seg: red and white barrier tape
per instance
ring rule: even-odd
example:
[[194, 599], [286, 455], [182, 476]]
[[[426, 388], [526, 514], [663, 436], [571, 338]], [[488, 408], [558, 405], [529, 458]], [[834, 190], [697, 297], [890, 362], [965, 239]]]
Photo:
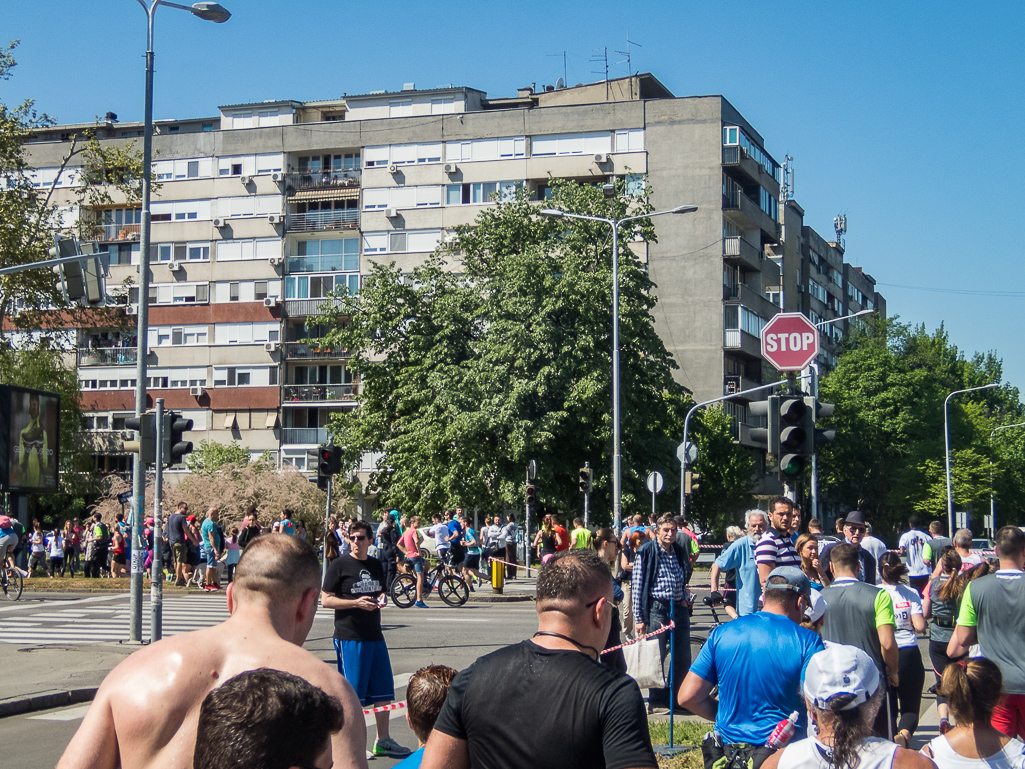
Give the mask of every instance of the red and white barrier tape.
[[388, 711], [392, 711], [404, 708], [407, 706], [405, 701], [367, 709], [363, 709], [363, 714], [369, 714]]
[[654, 631], [643, 635], [616, 646], [604, 650], [599, 654], [603, 655], [618, 650], [642, 640], [650, 638], [666, 632], [674, 628], [675, 624], [672, 622]]

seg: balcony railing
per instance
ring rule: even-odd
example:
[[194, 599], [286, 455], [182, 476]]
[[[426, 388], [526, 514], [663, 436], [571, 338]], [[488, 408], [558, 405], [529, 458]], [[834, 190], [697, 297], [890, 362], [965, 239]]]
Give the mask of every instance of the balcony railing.
[[724, 329], [724, 347], [729, 348], [739, 348], [741, 345], [741, 329]]
[[294, 318], [318, 316], [326, 314], [325, 305], [337, 309], [341, 308], [341, 302], [336, 298], [315, 298], [311, 299], [285, 299], [285, 309], [288, 316]]
[[281, 439], [283, 444], [303, 444], [320, 445], [327, 441], [328, 428], [306, 428], [284, 427], [281, 432]]
[[[339, 254], [326, 254], [322, 255], [300, 256], [287, 256], [287, 270], [288, 274], [297, 273], [324, 272], [337, 272], [346, 271], [344, 266], [347, 255]], [[353, 255], [348, 255], [350, 262], [354, 259]]]
[[340, 359], [351, 357], [351, 351], [337, 348], [333, 349], [324, 345], [319, 345], [303, 342], [287, 342], [284, 346], [286, 360], [317, 360]]
[[356, 169], [310, 172], [287, 173], [285, 179], [285, 192], [288, 197], [300, 192], [310, 190], [338, 190], [359, 189], [361, 182], [360, 176], [361, 172]]
[[284, 404], [295, 403], [332, 402], [354, 401], [357, 396], [359, 384], [328, 385], [285, 385], [284, 390]]
[[288, 230], [295, 232], [306, 232], [339, 229], [356, 229], [359, 225], [359, 209], [352, 209], [338, 209], [323, 211], [314, 211], [302, 213], [293, 213], [288, 216]]
[[78, 348], [78, 367], [90, 366], [123, 365], [136, 364], [137, 360], [137, 349], [133, 347], [118, 347], [114, 348]]
[[84, 222], [83, 227], [83, 238], [103, 242], [139, 241], [141, 224], [109, 224], [94, 222]]

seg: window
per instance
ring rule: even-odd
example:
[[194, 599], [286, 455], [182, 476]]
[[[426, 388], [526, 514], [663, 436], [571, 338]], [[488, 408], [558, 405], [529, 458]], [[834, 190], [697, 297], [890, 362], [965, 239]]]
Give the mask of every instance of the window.
[[315, 173], [333, 171], [355, 170], [360, 168], [360, 156], [359, 152], [330, 155], [300, 156], [298, 160], [298, 172], [303, 173]]
[[343, 238], [341, 239], [323, 239], [299, 241], [297, 245], [297, 256], [288, 257], [288, 272], [322, 272], [335, 270], [344, 271], [359, 271], [359, 240], [355, 238]]
[[213, 176], [213, 158], [201, 158], [197, 159], [165, 160], [153, 161], [153, 171], [158, 181], [182, 180], [186, 179], [207, 178]]
[[809, 279], [808, 286], [809, 293], [824, 304], [828, 302], [828, 295], [824, 286], [823, 286], [814, 280]]
[[268, 294], [268, 281], [254, 281], [254, 299], [257, 301], [261, 301], [267, 298]]
[[229, 282], [229, 301], [234, 302], [239, 301], [239, 282]]
[[777, 307], [782, 307], [782, 289], [779, 287], [765, 288], [765, 296], [768, 301]]
[[262, 153], [255, 156], [256, 166], [256, 172], [259, 174], [268, 174], [282, 171], [283, 167], [283, 155], [279, 153]]
[[279, 297], [281, 285], [279, 281], [251, 281], [225, 281], [217, 282], [214, 286], [214, 302], [219, 303], [248, 302], [260, 302], [269, 297]]
[[445, 149], [445, 157], [448, 162], [467, 162], [493, 160], [521, 157], [526, 157], [526, 139], [522, 136], [518, 137], [504, 137], [493, 139], [482, 139], [470, 141], [446, 142]]
[[531, 137], [531, 156], [603, 154], [610, 152], [612, 135], [607, 132], [595, 132]]
[[255, 386], [271, 386], [277, 384], [277, 367], [269, 367], [251, 366], [247, 367], [237, 366], [230, 367], [213, 367], [213, 383], [215, 387], [221, 387], [232, 386], [236, 387]]
[[[209, 304], [209, 283], [205, 282], [187, 283], [179, 283], [168, 283], [150, 284], [150, 303], [154, 305], [189, 304]], [[138, 287], [130, 289], [129, 297], [131, 303], [136, 303], [138, 299]]]
[[431, 252], [440, 244], [441, 234], [441, 229], [431, 230], [409, 230], [385, 232], [372, 232], [364, 234], [364, 253], [372, 253]]
[[524, 186], [524, 181], [502, 181], [500, 182], [484, 182], [450, 185], [446, 185], [446, 205], [481, 204], [493, 202], [497, 200], [506, 201], [515, 198], [516, 192]]
[[358, 294], [359, 284], [359, 273], [354, 273], [316, 276], [290, 276], [285, 278], [285, 299], [306, 299], [327, 298], [334, 292], [340, 292], [344, 290], [351, 294]]
[[626, 129], [615, 131], [615, 152], [638, 152], [644, 150], [644, 129]]
[[183, 200], [179, 201], [157, 201], [152, 203], [152, 221], [166, 221], [207, 220], [211, 218], [210, 214], [211, 208], [210, 200]]
[[723, 131], [723, 146], [739, 146], [762, 167], [765, 172], [774, 177], [778, 183], [781, 179], [779, 166], [761, 147], [750, 139], [742, 129], [736, 126], [724, 126]]
[[389, 101], [389, 117], [408, 117], [412, 116], [412, 99], [399, 99]]
[[206, 345], [208, 337], [208, 325], [170, 326], [149, 327], [149, 343], [150, 347], [173, 346], [189, 346]]
[[281, 209], [281, 195], [245, 195], [243, 196], [217, 198], [215, 210], [218, 217], [228, 218], [262, 216], [280, 213]]
[[276, 322], [244, 322], [240, 323], [221, 323], [215, 324], [215, 344], [223, 345], [260, 344], [279, 341], [280, 335], [280, 325]]
[[433, 97], [431, 100], [431, 115], [451, 114], [455, 112], [455, 102], [453, 97]]
[[281, 256], [281, 240], [276, 238], [266, 239], [243, 239], [218, 241], [217, 246], [216, 257], [218, 262], [255, 260]]
[[187, 245], [188, 261], [209, 261], [210, 255], [210, 247], [209, 243], [191, 243]]
[[203, 122], [202, 125], [201, 130], [205, 132], [206, 131], [214, 131], [214, 126], [212, 122]]
[[383, 188], [369, 188], [364, 190], [364, 210], [380, 210], [388, 207], [399, 208], [432, 207], [441, 205], [441, 185], [430, 185], [428, 186], [410, 186]]

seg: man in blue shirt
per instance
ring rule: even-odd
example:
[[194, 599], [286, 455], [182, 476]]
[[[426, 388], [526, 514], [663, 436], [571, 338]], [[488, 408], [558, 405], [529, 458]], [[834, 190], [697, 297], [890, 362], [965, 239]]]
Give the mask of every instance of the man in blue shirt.
[[[752, 614], [758, 611], [758, 602], [761, 591], [754, 551], [755, 546], [768, 527], [767, 517], [764, 511], [753, 509], [746, 511], [745, 518], [746, 536], [739, 538], [729, 545], [713, 563], [710, 573], [711, 590], [714, 598], [718, 597], [720, 573], [735, 570], [736, 596], [734, 617]], [[731, 602], [727, 601], [727, 613], [731, 613], [729, 607]]]
[[[702, 648], [681, 687], [678, 699], [680, 706], [714, 723], [723, 746], [764, 746], [775, 726], [794, 712], [798, 712], [797, 733], [804, 734], [807, 727], [807, 714], [800, 687], [804, 670], [813, 655], [825, 647], [818, 635], [800, 626], [802, 616], [810, 601], [811, 588], [808, 578], [797, 567], [785, 566], [774, 569], [766, 579], [764, 609], [715, 628]], [[718, 701], [711, 697], [712, 690], [718, 684]]]

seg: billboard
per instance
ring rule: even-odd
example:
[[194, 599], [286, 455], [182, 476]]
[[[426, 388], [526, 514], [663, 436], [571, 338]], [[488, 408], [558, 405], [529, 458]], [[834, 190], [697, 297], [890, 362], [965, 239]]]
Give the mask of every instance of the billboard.
[[60, 397], [56, 394], [15, 386], [0, 386], [0, 483], [5, 491], [28, 493], [52, 493], [58, 490], [59, 428]]

